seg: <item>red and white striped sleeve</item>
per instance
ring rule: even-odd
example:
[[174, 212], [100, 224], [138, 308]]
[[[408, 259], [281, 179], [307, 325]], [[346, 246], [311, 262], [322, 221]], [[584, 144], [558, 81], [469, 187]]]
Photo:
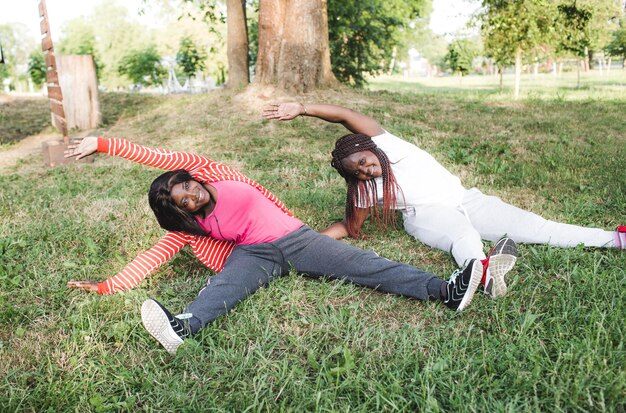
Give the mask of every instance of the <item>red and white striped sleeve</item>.
[[183, 169], [190, 171], [212, 166], [217, 163], [203, 156], [185, 152], [180, 152], [163, 149], [155, 149], [142, 146], [120, 138], [98, 138], [98, 152], [106, 153], [112, 156], [118, 156], [142, 164], [168, 170], [174, 170]]
[[116, 275], [98, 284], [98, 294], [112, 294], [116, 292], [131, 289], [140, 283], [143, 279], [181, 250], [187, 243], [185, 236], [179, 232], [168, 232], [154, 247], [138, 256], [120, 272]]

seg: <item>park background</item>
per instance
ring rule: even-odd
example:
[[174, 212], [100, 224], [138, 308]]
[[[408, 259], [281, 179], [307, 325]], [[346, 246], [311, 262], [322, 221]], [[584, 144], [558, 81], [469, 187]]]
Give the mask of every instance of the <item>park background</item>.
[[[61, 137], [51, 126], [37, 37], [25, 24], [1, 21], [0, 38], [5, 64], [0, 65], [0, 375], [0, 411], [624, 411], [626, 390], [624, 315], [626, 311], [626, 258], [621, 251], [521, 245], [519, 263], [508, 277], [510, 294], [496, 301], [477, 296], [466, 313], [453, 314], [437, 303], [420, 303], [334, 282], [317, 282], [292, 274], [264, 288], [181, 347], [173, 359], [142, 328], [138, 308], [147, 297], [156, 297], [173, 309], [183, 309], [212, 274], [186, 249], [132, 291], [103, 297], [66, 289], [68, 279], [107, 279], [162, 235], [146, 203], [147, 187], [159, 171], [99, 155], [93, 164], [76, 163], [53, 168], [42, 165], [40, 141]], [[318, 230], [343, 217], [344, 183], [329, 165], [329, 152], [343, 128], [305, 117], [285, 124], [264, 121], [260, 115], [264, 103], [292, 100], [341, 104], [373, 116], [387, 129], [429, 151], [468, 187], [476, 186], [511, 203], [561, 222], [609, 228], [626, 223], [626, 94], [624, 2], [609, 0], [561, 1], [460, 1], [473, 11], [467, 26], [440, 33], [429, 24], [438, 1], [277, 1], [241, 2], [158, 0], [138, 2], [134, 11], [108, 0], [53, 30], [57, 54], [91, 54], [97, 64], [102, 120], [97, 130], [71, 131], [71, 136], [120, 136], [145, 145], [193, 151], [234, 166], [273, 191], [307, 224]], [[455, 268], [448, 254], [425, 247], [399, 229], [381, 235], [371, 226], [366, 239], [347, 242], [446, 276]], [[260, 63], [274, 51], [258, 47], [266, 26], [279, 27], [285, 39], [299, 39], [309, 47], [274, 60], [295, 62], [279, 68]], [[227, 18], [237, 4], [244, 10], [246, 36], [228, 34]], [[247, 50], [228, 49], [228, 38], [247, 39]], [[327, 31], [307, 27], [326, 15]], [[263, 13], [278, 4], [290, 15]], [[318, 33], [318, 37], [303, 40], [303, 33]], [[61, 2], [47, 1], [50, 11]]]

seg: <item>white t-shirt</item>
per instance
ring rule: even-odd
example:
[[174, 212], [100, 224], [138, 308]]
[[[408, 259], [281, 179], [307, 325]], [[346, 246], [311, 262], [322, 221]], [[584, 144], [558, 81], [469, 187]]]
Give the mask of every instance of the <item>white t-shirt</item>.
[[[457, 206], [461, 204], [465, 188], [461, 185], [460, 180], [446, 169], [428, 153], [414, 145], [385, 131], [385, 133], [372, 137], [373, 141], [388, 157], [398, 185], [401, 190], [397, 190], [397, 209], [404, 209], [409, 206], [417, 207], [429, 204], [442, 204], [450, 206]], [[377, 185], [378, 201], [382, 205], [383, 191], [383, 181], [382, 176], [374, 179]]]

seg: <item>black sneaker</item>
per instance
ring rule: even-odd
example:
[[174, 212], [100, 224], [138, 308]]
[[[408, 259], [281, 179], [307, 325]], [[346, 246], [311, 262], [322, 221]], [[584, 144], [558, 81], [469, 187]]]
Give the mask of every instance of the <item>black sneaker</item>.
[[504, 296], [507, 292], [507, 287], [504, 276], [514, 267], [518, 254], [516, 244], [511, 238], [501, 238], [495, 245], [490, 252], [484, 267], [485, 273], [485, 293], [493, 298]]
[[480, 260], [472, 259], [465, 268], [456, 270], [451, 276], [446, 286], [447, 298], [443, 303], [452, 310], [462, 311], [471, 301], [477, 288], [481, 281], [483, 272], [483, 266]]
[[151, 335], [161, 343], [170, 354], [175, 355], [177, 349], [190, 334], [189, 330], [185, 327], [182, 321], [175, 317], [164, 307], [154, 299], [149, 299], [142, 304], [141, 311], [141, 315], [144, 326]]

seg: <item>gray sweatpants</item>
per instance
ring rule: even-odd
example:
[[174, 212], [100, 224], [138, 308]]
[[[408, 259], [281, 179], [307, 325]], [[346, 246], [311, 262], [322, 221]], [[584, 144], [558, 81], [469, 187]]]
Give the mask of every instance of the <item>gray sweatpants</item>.
[[441, 286], [444, 281], [434, 275], [411, 266], [382, 258], [372, 251], [360, 249], [318, 233], [307, 226], [303, 227], [273, 242], [258, 244], [237, 246], [228, 258], [222, 271], [209, 279], [206, 287], [201, 290], [197, 298], [187, 307], [186, 312], [192, 314], [189, 323], [193, 334], [221, 315], [225, 314], [238, 303], [274, 279], [287, 274], [291, 268], [300, 273], [316, 278], [325, 277], [344, 280], [384, 292], [411, 297], [422, 300], [440, 297]]

